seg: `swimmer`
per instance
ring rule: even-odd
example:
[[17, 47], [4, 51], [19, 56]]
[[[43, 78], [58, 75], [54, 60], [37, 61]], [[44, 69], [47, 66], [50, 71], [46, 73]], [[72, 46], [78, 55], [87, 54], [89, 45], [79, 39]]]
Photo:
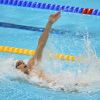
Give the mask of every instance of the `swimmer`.
[[24, 64], [26, 63], [22, 60], [18, 60], [16, 63], [16, 68], [20, 70], [22, 72], [27, 75], [31, 75], [29, 74], [33, 73], [37, 74], [38, 77], [43, 79], [44, 80], [48, 79], [47, 78], [47, 77], [43, 70], [38, 69], [37, 66], [40, 61], [41, 63], [41, 61], [43, 50], [46, 44], [49, 34], [49, 32], [52, 26], [59, 18], [61, 14], [62, 13], [58, 12], [49, 16], [48, 22], [44, 30], [44, 31], [39, 39], [38, 44], [35, 55], [33, 56], [35, 57], [33, 57], [29, 60], [27, 64]]

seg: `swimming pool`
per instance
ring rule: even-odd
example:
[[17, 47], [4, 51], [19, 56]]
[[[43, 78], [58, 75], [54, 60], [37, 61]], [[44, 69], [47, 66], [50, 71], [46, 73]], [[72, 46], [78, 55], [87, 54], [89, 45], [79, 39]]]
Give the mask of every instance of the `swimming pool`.
[[[99, 31], [100, 33], [99, 25], [100, 27], [100, 21], [99, 23], [100, 17], [98, 16], [94, 16], [75, 14], [68, 13], [62, 12], [62, 17], [53, 25], [53, 29], [58, 30], [50, 33], [49, 39], [45, 49], [44, 56], [47, 60], [43, 62], [44, 66], [43, 68], [47, 71], [53, 72], [54, 74], [61, 73], [59, 79], [58, 77], [58, 81], [62, 86], [63, 84], [65, 90], [60, 89], [59, 85], [55, 86], [57, 87], [49, 86], [49, 88], [45, 86], [39, 86], [33, 82], [30, 83], [20, 79], [24, 77], [21, 73], [20, 73], [15, 70], [14, 68], [14, 64], [13, 62], [17, 59], [22, 59], [26, 60], [30, 58], [29, 56], [25, 56], [13, 54], [0, 53], [0, 62], [2, 62], [0, 65], [0, 100], [14, 100], [12, 99], [19, 100], [81, 100], [99, 100], [100, 98], [100, 78], [99, 80], [100, 74], [100, 63], [98, 60], [100, 56], [100, 36]], [[35, 27], [37, 28], [41, 27], [44, 28], [50, 14], [54, 13], [54, 11], [43, 10], [39, 9], [34, 9], [15, 7], [0, 5], [0, 22], [10, 23], [18, 25], [22, 25]], [[37, 31], [29, 31], [27, 30], [10, 28], [0, 27], [0, 45], [11, 46], [30, 49], [34, 49], [35, 51], [37, 44], [38, 40], [41, 34], [41, 32]], [[91, 8], [100, 9], [99, 6], [100, 1], [78, 1], [78, 2], [70, 0], [71, 1], [60, 1], [38, 0], [38, 2], [45, 2], [65, 5], [65, 4], [74, 6], [87, 7]], [[86, 58], [88, 59], [81, 61], [83, 62], [69, 62], [57, 60], [48, 59], [46, 55], [49, 52], [58, 53], [71, 54], [69, 55], [81, 56]], [[89, 84], [89, 86], [74, 86], [73, 83], [73, 78], [80, 79], [85, 82]], [[15, 79], [19, 77], [19, 80]], [[34, 0], [29, 0], [32, 1]], [[83, 4], [85, 3], [86, 5]]]

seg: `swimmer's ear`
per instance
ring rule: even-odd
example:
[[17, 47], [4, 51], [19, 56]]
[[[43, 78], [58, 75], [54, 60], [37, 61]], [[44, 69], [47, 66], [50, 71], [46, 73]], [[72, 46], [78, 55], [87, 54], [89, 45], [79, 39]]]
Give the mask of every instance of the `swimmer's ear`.
[[18, 60], [16, 63], [16, 68], [21, 64], [23, 63], [23, 60]]

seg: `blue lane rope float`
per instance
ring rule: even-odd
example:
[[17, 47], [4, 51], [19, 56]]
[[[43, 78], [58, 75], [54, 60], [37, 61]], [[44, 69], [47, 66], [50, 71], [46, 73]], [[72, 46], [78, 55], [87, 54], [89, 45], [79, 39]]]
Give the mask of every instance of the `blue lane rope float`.
[[100, 10], [96, 9], [87, 8], [83, 8], [71, 6], [58, 5], [54, 4], [42, 3], [29, 1], [21, 0], [0, 0], [0, 4], [14, 6], [26, 7], [33, 8], [45, 9], [57, 11], [61, 11], [74, 13], [78, 13], [88, 15], [93, 15], [100, 16]]
[[[10, 28], [19, 29], [31, 31], [43, 32], [44, 30], [44, 28], [40, 27], [27, 26], [23, 25], [14, 24], [12, 23], [0, 22], [0, 27], [6, 28]], [[56, 29], [52, 29], [51, 28], [50, 33], [57, 34], [65, 34], [67, 32], [71, 32], [67, 30]]]

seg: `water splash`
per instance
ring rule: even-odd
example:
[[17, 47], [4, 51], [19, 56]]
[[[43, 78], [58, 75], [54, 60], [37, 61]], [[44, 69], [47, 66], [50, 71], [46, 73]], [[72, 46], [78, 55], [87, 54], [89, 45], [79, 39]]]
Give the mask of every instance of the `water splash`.
[[[53, 80], [51, 81], [44, 81], [36, 76], [33, 77], [33, 76], [28, 77], [19, 71], [15, 69], [15, 61], [13, 57], [7, 58], [0, 58], [0, 82], [4, 82], [8, 81], [10, 82], [16, 80], [27, 80], [29, 83], [34, 84], [34, 83], [44, 87], [48, 87], [54, 90], [60, 90], [74, 92], [95, 92], [100, 91], [100, 61], [98, 57], [97, 59], [96, 53], [91, 44], [90, 38], [89, 37], [87, 32], [84, 36], [84, 51], [83, 55], [79, 56], [83, 59], [77, 62], [68, 64], [70, 63], [69, 62], [61, 61], [53, 59], [48, 58], [47, 55], [48, 52], [44, 54], [42, 64], [41, 62], [41, 67], [45, 72], [47, 75], [49, 80]], [[77, 66], [77, 71], [73, 70], [74, 66]], [[65, 67], [65, 68], [63, 67], [64, 65]]]

